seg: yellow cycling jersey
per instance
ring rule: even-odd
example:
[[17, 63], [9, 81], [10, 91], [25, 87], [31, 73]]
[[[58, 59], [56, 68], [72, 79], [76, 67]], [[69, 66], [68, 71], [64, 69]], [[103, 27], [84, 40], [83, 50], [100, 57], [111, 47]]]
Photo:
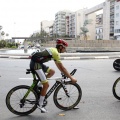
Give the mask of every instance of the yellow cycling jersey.
[[42, 63], [50, 61], [52, 59], [57, 62], [60, 63], [61, 62], [60, 58], [60, 54], [58, 52], [57, 48], [47, 48], [43, 50], [44, 51], [37, 52], [33, 54], [31, 59], [35, 62], [39, 62]]
[[47, 48], [46, 50], [50, 51], [48, 50], [50, 50], [53, 60], [59, 63], [61, 62], [60, 58], [60, 54], [58, 52], [57, 48]]

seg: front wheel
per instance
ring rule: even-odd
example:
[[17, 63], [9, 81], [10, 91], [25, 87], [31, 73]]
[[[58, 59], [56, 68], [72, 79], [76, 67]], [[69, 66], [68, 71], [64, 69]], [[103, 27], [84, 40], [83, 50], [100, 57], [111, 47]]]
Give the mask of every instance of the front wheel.
[[120, 71], [120, 59], [116, 59], [113, 63], [113, 67], [115, 70]]
[[112, 89], [113, 93], [113, 94], [116, 99], [120, 100], [120, 77], [114, 82], [113, 87]]
[[79, 101], [80, 102], [82, 95], [82, 91], [80, 87], [77, 83], [73, 84], [72, 82], [66, 82], [65, 84], [67, 92], [68, 92], [68, 96], [66, 93], [63, 88], [62, 84], [59, 85], [56, 89], [54, 93], [53, 98], [55, 105], [60, 109], [64, 110], [68, 110], [73, 109], [77, 104], [78, 106]]
[[29, 89], [31, 87], [24, 85], [19, 85], [21, 86], [17, 86], [11, 89], [8, 93], [6, 97], [6, 105], [9, 110], [13, 113], [17, 115], [27, 115], [31, 113], [36, 110], [37, 106], [38, 97], [36, 92], [34, 90], [30, 90], [30, 92], [27, 97], [28, 98], [23, 99], [23, 98]]

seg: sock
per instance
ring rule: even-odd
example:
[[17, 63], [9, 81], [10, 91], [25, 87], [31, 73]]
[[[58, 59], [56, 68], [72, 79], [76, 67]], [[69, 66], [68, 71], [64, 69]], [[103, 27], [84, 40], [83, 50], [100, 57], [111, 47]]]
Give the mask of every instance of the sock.
[[40, 96], [39, 105], [42, 106], [43, 104], [43, 102], [45, 98], [45, 96]]

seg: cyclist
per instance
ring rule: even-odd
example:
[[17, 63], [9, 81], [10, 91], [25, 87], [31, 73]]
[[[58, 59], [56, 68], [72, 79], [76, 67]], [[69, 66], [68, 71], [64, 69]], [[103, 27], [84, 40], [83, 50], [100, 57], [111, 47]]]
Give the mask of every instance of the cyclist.
[[[45, 50], [38, 52], [36, 52], [36, 53], [32, 55], [30, 65], [30, 69], [35, 71], [40, 79], [43, 86], [43, 88], [40, 95], [39, 103], [38, 107], [41, 111], [42, 113], [46, 113], [47, 111], [43, 105], [43, 104], [47, 90], [49, 86], [49, 84], [47, 80], [47, 78], [49, 78], [54, 75], [55, 71], [44, 64], [46, 62], [52, 59], [53, 59], [58, 69], [63, 73], [69, 78], [70, 78], [73, 83], [77, 82], [77, 80], [72, 77], [62, 63], [60, 59], [60, 54], [58, 53], [62, 53], [66, 52], [66, 47], [68, 47], [68, 43], [65, 40], [61, 39], [57, 39], [56, 42], [56, 48], [50, 47], [52, 48], [46, 48]], [[46, 73], [48, 74], [45, 74]]]

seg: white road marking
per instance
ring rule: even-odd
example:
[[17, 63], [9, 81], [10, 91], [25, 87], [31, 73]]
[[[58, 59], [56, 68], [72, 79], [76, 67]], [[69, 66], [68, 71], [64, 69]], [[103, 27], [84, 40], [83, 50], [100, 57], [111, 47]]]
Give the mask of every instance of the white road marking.
[[18, 78], [21, 80], [27, 80], [32, 79], [34, 78]]
[[97, 56], [94, 58], [99, 59], [109, 59], [109, 57], [107, 56]]

